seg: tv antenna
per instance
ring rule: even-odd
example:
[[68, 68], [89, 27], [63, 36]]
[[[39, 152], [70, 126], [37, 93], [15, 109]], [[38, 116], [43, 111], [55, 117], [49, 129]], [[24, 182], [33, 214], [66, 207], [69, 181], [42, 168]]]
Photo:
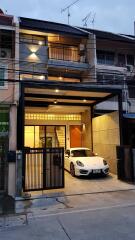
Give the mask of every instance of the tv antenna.
[[97, 13], [94, 13], [92, 19], [92, 21], [91, 21], [93, 29], [94, 29], [95, 20], [96, 14]]
[[91, 16], [91, 12], [90, 12], [85, 16], [86, 17], [81, 20], [84, 22], [83, 26], [86, 27], [87, 27], [87, 22]]
[[76, 3], [80, 0], [77, 0], [75, 1], [66, 7], [62, 9], [61, 8], [61, 13], [65, 12], [67, 9], [68, 16], [67, 14], [68, 18], [68, 23], [69, 25], [69, 21], [71, 14], [70, 13], [70, 9], [74, 4], [75, 6], [75, 2]]

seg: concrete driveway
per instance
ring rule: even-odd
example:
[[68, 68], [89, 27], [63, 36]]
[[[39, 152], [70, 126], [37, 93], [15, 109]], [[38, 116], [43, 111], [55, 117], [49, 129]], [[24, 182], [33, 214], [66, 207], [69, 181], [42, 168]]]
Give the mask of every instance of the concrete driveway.
[[116, 175], [110, 174], [109, 176], [105, 177], [86, 178], [80, 178], [72, 177], [66, 170], [65, 173], [65, 188], [64, 190], [65, 194], [76, 194], [87, 193], [104, 192], [120, 190], [135, 189], [135, 185], [123, 182], [123, 181], [118, 180]]
[[37, 195], [53, 196], [70, 195], [82, 194], [89, 193], [87, 194], [98, 193], [115, 191], [124, 190], [128, 190], [135, 189], [135, 185], [118, 180], [116, 175], [110, 174], [106, 177], [102, 177], [86, 178], [72, 177], [69, 172], [65, 171], [65, 188], [63, 189], [46, 190], [42, 191], [35, 192], [31, 192], [31, 194], [33, 197]]

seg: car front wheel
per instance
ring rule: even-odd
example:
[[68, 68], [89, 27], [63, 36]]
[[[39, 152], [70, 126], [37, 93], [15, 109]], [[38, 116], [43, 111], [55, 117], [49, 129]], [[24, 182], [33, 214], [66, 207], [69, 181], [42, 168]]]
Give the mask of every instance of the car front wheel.
[[70, 172], [73, 177], [75, 177], [75, 171], [74, 164], [72, 162], [70, 165]]

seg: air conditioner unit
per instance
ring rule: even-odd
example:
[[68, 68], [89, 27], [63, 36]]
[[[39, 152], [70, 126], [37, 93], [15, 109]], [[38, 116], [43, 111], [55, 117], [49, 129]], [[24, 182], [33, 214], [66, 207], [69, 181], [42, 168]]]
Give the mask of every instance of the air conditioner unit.
[[128, 72], [132, 72], [134, 67], [133, 65], [126, 65], [126, 67]]
[[12, 50], [3, 48], [1, 49], [0, 50], [0, 57], [3, 58], [10, 58], [11, 56], [11, 51]]

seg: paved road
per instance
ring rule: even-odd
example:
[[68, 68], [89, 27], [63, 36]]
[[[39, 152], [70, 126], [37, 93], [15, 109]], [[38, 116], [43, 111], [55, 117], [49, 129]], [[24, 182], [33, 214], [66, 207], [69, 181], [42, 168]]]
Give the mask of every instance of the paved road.
[[16, 224], [3, 227], [0, 231], [0, 240], [25, 240], [29, 239], [36, 240], [66, 240], [70, 239], [75, 240], [100, 240], [104, 239], [111, 240], [135, 240], [135, 191], [119, 191], [121, 192], [116, 192], [101, 194], [85, 195], [68, 197], [65, 199], [59, 198], [56, 206], [52, 208], [45, 208], [44, 211], [42, 205], [42, 211], [38, 208], [33, 208], [32, 212], [28, 214], [28, 225], [25, 221], [25, 217], [22, 216], [23, 223], [19, 225], [17, 220], [13, 220]]

